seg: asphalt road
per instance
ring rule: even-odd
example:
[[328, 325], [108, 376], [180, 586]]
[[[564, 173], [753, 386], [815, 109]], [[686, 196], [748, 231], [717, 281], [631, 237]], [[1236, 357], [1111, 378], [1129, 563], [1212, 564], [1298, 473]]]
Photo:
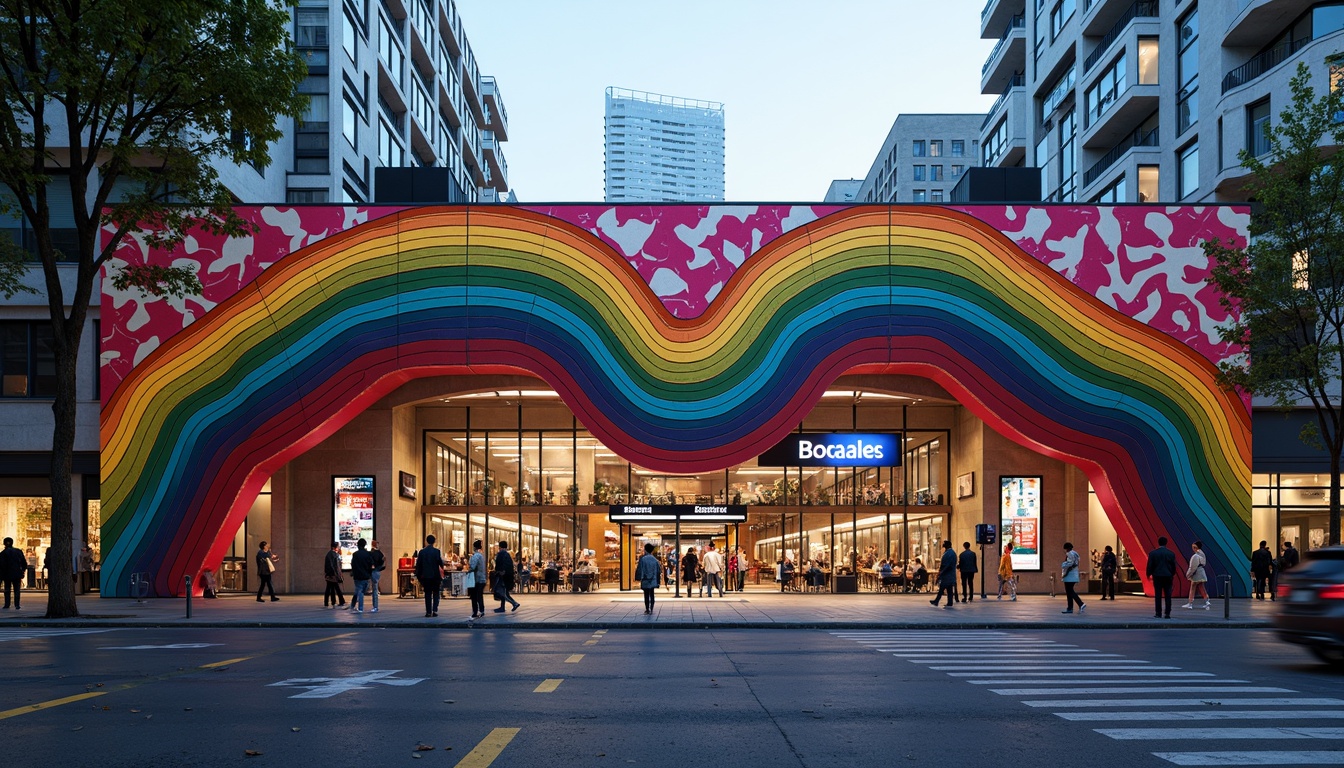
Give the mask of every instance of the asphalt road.
[[324, 768], [394, 764], [453, 766], [683, 766], [705, 762], [737, 768], [792, 766], [1001, 765], [1163, 766], [1177, 764], [1344, 765], [1344, 674], [1316, 665], [1304, 651], [1278, 643], [1268, 632], [1238, 630], [1024, 631], [959, 630], [511, 631], [464, 630], [180, 629], [57, 630], [0, 628], [0, 730], [9, 765], [132, 766], [321, 764]]

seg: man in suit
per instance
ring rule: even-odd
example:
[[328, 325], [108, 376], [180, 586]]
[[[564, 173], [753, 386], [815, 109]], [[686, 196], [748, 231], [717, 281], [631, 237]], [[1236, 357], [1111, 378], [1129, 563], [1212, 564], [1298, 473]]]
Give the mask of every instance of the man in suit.
[[974, 594], [974, 576], [978, 571], [976, 554], [972, 551], [970, 542], [963, 542], [963, 551], [959, 554], [957, 568], [960, 575], [961, 589], [961, 599], [963, 603], [973, 600]]
[[1176, 554], [1166, 547], [1167, 541], [1166, 537], [1158, 537], [1159, 546], [1149, 553], [1146, 573], [1152, 580], [1154, 588], [1155, 610], [1155, 618], [1170, 618], [1173, 584], [1173, 580], [1177, 570]]
[[371, 612], [379, 612], [379, 599], [380, 589], [379, 585], [381, 572], [385, 569], [386, 561], [384, 554], [379, 550], [379, 543], [376, 539], [371, 542], [371, 555], [373, 559], [373, 569], [370, 586], [371, 590], [372, 607]]
[[424, 592], [425, 606], [425, 617], [435, 617], [439, 606], [444, 570], [444, 563], [441, 552], [434, 546], [436, 539], [432, 534], [425, 537], [426, 546], [415, 554], [415, 572]]
[[508, 551], [506, 541], [499, 541], [495, 563], [494, 575], [496, 580], [494, 593], [501, 606], [493, 611], [501, 613], [505, 611], [504, 604], [507, 602], [512, 604], [512, 610], [516, 611], [521, 605], [509, 593], [514, 585], [514, 577], [515, 569], [514, 562]]
[[957, 585], [957, 555], [953, 549], [950, 540], [943, 540], [942, 545], [944, 550], [940, 560], [938, 571], [938, 592], [936, 596], [930, 603], [937, 607], [945, 592], [948, 600], [945, 608], [949, 609], [953, 608], [956, 597]]
[[[1254, 590], [1256, 599], [1264, 600], [1266, 588], [1274, 571], [1274, 555], [1267, 545], [1267, 541], [1263, 540], [1259, 542], [1259, 548], [1252, 555], [1250, 561], [1251, 571], [1254, 577]], [[1271, 602], [1275, 597], [1275, 593], [1271, 590], [1270, 595]]]
[[267, 541], [260, 541], [259, 549], [255, 556], [258, 575], [259, 585], [256, 598], [257, 602], [263, 602], [263, 591], [268, 589], [271, 602], [279, 601], [273, 586], [272, 579], [278, 556], [271, 551]]
[[4, 549], [0, 553], [0, 576], [3, 580], [4, 596], [4, 609], [9, 609], [11, 600], [11, 589], [13, 593], [14, 609], [19, 611], [22, 581], [27, 569], [27, 563], [23, 553], [13, 546], [13, 540], [10, 536], [3, 539]]

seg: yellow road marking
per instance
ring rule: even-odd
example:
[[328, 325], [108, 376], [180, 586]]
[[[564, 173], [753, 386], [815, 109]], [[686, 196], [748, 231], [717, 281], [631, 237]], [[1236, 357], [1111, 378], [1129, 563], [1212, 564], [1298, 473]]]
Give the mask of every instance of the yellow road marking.
[[245, 661], [254, 657], [241, 657], [202, 665], [199, 668], [206, 669], [217, 668]]
[[504, 749], [519, 732], [520, 728], [495, 728], [469, 753], [460, 761], [456, 764], [455, 768], [488, 768]]
[[598, 640], [594, 639], [583, 642], [585, 646], [590, 646], [595, 645], [597, 644]]
[[584, 655], [582, 654], [573, 654], [566, 659], [564, 663], [577, 663], [583, 659]]
[[0, 712], [0, 720], [40, 710], [59, 706], [65, 704], [88, 699], [104, 695], [106, 691], [85, 693], [16, 708]]
[[534, 693], [547, 693], [554, 692], [563, 681], [563, 679], [546, 679], [534, 689]]
[[599, 630], [594, 632], [595, 635], [604, 635], [609, 631], [604, 629], [603, 630]]
[[329, 637], [321, 638], [297, 643], [296, 646], [308, 646], [332, 640], [354, 636], [356, 633], [346, 633]]

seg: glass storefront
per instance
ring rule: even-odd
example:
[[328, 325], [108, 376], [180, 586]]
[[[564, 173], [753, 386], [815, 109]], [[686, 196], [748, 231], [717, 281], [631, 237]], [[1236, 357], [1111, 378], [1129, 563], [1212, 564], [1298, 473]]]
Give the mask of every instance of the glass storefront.
[[1329, 528], [1329, 474], [1254, 474], [1252, 498], [1252, 546], [1257, 547], [1260, 540], [1269, 541], [1271, 549], [1277, 552], [1282, 542], [1289, 541], [1302, 552], [1325, 546]]

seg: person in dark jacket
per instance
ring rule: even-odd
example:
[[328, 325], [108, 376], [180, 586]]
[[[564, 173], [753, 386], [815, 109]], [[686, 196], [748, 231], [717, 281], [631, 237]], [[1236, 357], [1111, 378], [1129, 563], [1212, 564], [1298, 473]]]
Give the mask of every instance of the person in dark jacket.
[[957, 568], [957, 556], [949, 539], [942, 542], [943, 552], [940, 560], [937, 577], [938, 591], [936, 597], [929, 602], [936, 607], [945, 593], [947, 597], [946, 609], [953, 609], [956, 596], [957, 584], [956, 572]]
[[1152, 580], [1154, 589], [1155, 611], [1155, 618], [1170, 618], [1173, 584], [1173, 580], [1177, 570], [1177, 561], [1174, 553], [1166, 547], [1167, 541], [1166, 537], [1158, 537], [1158, 547], [1149, 553], [1146, 573]]
[[444, 571], [444, 562], [441, 551], [434, 546], [436, 539], [432, 534], [425, 537], [426, 546], [415, 554], [415, 573], [424, 593], [425, 605], [425, 617], [436, 617], [440, 601]]
[[1118, 569], [1118, 560], [1111, 546], [1106, 545], [1100, 563], [1101, 587], [1101, 600], [1109, 599], [1114, 602], [1116, 598], [1116, 576]]
[[351, 601], [351, 610], [355, 613], [362, 613], [364, 604], [363, 597], [369, 586], [374, 566], [374, 557], [367, 549], [367, 541], [362, 538], [357, 541], [357, 551], [352, 555], [351, 566], [352, 581], [354, 582], [354, 590]]
[[655, 594], [660, 582], [662, 574], [662, 567], [654, 553], [654, 545], [647, 542], [644, 546], [644, 554], [639, 560], [634, 576], [635, 580], [639, 581], [644, 597], [645, 615], [652, 615], [655, 603]]
[[275, 592], [272, 581], [272, 577], [276, 568], [275, 564], [278, 560], [278, 556], [271, 552], [267, 541], [260, 541], [259, 549], [255, 557], [259, 583], [258, 590], [256, 598], [257, 602], [264, 602], [262, 596], [264, 590], [269, 590], [270, 600], [274, 602], [279, 600]]
[[346, 607], [346, 602], [341, 587], [343, 581], [341, 560], [339, 553], [339, 542], [333, 541], [324, 559], [324, 576], [326, 583], [326, 588], [324, 594], [324, 607], [339, 607]]
[[693, 588], [698, 576], [699, 560], [694, 547], [690, 546], [681, 560], [681, 571], [682, 581], [686, 587], [686, 598], [691, 597]]
[[23, 552], [13, 546], [13, 538], [5, 537], [3, 541], [4, 548], [0, 553], [0, 579], [3, 579], [4, 597], [4, 610], [10, 607], [12, 589], [14, 610], [20, 609], [20, 600], [22, 581], [27, 571], [27, 563]]
[[493, 611], [500, 613], [505, 612], [504, 603], [512, 603], [512, 610], [516, 611], [520, 606], [519, 602], [511, 597], [510, 592], [514, 586], [514, 579], [515, 569], [514, 562], [507, 548], [507, 542], [500, 540], [495, 560], [495, 569], [494, 573], [495, 581], [493, 592], [501, 606]]
[[373, 559], [373, 568], [370, 585], [372, 601], [372, 607], [371, 612], [379, 612], [379, 598], [380, 590], [379, 585], [381, 572], [386, 568], [386, 560], [384, 555], [379, 548], [379, 542], [373, 539], [370, 544], [371, 548], [371, 555]]
[[[1266, 588], [1274, 572], [1274, 555], [1267, 545], [1267, 541], [1263, 540], [1259, 542], [1259, 548], [1252, 555], [1250, 559], [1250, 569], [1254, 579], [1254, 590], [1256, 599], [1264, 600]], [[1275, 593], [1271, 590], [1270, 595], [1271, 602], [1275, 597]]]
[[972, 551], [970, 542], [963, 542], [963, 551], [959, 554], [957, 568], [960, 576], [961, 588], [961, 601], [966, 603], [974, 599], [974, 576], [978, 571], [976, 554]]

